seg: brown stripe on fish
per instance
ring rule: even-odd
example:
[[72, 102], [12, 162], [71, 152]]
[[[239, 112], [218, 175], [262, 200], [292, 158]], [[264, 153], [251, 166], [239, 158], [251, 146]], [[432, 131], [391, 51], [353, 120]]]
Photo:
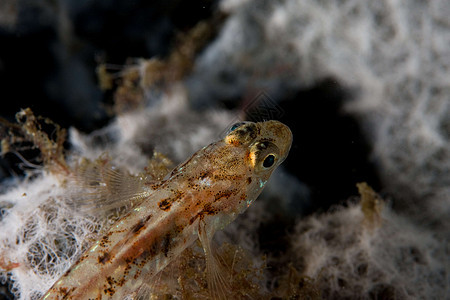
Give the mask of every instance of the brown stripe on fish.
[[238, 191], [237, 189], [233, 189], [233, 190], [224, 191], [220, 191], [215, 194], [214, 197], [214, 201], [217, 201], [223, 198], [229, 198], [229, 197], [238, 193]]
[[189, 220], [189, 224], [192, 225], [195, 221], [195, 220], [199, 218], [202, 219], [204, 215], [213, 215], [217, 214], [220, 210], [216, 208], [215, 208], [209, 203], [208, 203], [204, 205], [203, 209]]
[[142, 230], [150, 219], [151, 219], [152, 215], [151, 214], [143, 218], [136, 224], [131, 228], [131, 232], [133, 233], [137, 233]]
[[64, 287], [60, 287], [57, 291], [57, 292], [61, 297], [62, 295], [62, 299], [68, 299], [68, 298], [70, 295], [75, 289], [75, 287], [74, 287], [70, 289]]
[[158, 203], [158, 205], [160, 209], [165, 211], [169, 211], [173, 203], [180, 199], [184, 196], [184, 192], [177, 190], [172, 190], [172, 193], [175, 194], [171, 197], [166, 198], [162, 200]]
[[164, 238], [162, 244], [162, 250], [166, 258], [168, 255], [168, 253], [170, 249], [171, 245], [171, 241], [172, 237], [170, 232], [164, 236]]
[[98, 258], [98, 262], [102, 264], [106, 264], [106, 262], [110, 261], [111, 257], [109, 253], [107, 252], [102, 252], [102, 253]]
[[162, 200], [158, 203], [159, 208], [162, 210], [166, 211], [170, 210], [173, 200], [170, 198], [166, 198]]

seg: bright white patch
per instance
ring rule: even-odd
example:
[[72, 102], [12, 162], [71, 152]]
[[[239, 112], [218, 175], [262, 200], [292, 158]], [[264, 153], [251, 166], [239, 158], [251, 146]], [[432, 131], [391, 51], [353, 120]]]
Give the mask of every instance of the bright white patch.
[[207, 187], [211, 186], [211, 182], [212, 183], [210, 178], [208, 177], [206, 177], [198, 181], [199, 183], [199, 185], [204, 186], [209, 186]]

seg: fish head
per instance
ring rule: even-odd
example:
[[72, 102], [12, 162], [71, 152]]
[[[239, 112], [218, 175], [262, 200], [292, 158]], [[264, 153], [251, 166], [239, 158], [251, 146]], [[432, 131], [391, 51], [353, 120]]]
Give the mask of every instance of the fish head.
[[292, 133], [288, 127], [280, 122], [271, 120], [263, 122], [240, 122], [231, 126], [224, 138], [201, 149], [183, 164], [174, 171], [174, 183], [178, 188], [182, 188], [190, 198], [194, 199], [196, 209], [192, 210], [194, 216], [202, 215], [215, 225], [210, 228], [220, 229], [236, 218], [238, 214], [246, 210], [259, 195], [275, 169], [287, 158], [292, 142]]
[[228, 195], [221, 198], [215, 197], [213, 205], [220, 211], [233, 215], [241, 213], [258, 197], [274, 170], [287, 158], [292, 142], [293, 137], [290, 128], [279, 121], [271, 120], [263, 122], [240, 122], [231, 126], [224, 138], [208, 147], [209, 156], [204, 161], [203, 168], [211, 170], [209, 173], [216, 179], [211, 187], [218, 195]]
[[278, 121], [272, 120], [268, 121], [255, 123], [251, 122], [244, 122], [233, 125], [224, 139], [225, 143], [231, 146], [242, 148], [241, 152], [245, 155], [242, 158], [242, 165], [247, 168], [246, 173], [241, 168], [240, 172], [245, 173], [247, 177], [245, 178], [246, 204], [248, 206], [258, 197], [273, 172], [287, 157], [291, 147], [293, 136], [289, 127]]

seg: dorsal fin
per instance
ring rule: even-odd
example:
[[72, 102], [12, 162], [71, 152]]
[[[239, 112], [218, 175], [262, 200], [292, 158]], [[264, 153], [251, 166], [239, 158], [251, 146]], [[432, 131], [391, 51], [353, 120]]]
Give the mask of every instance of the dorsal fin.
[[151, 194], [152, 190], [147, 184], [154, 182], [145, 175], [135, 176], [122, 169], [112, 165], [110, 158], [106, 155], [102, 155], [95, 161], [91, 161], [87, 159], [82, 159], [75, 168], [73, 177], [75, 185], [84, 190], [81, 192], [77, 192], [75, 197], [71, 197], [69, 203], [76, 206], [77, 208], [84, 209], [91, 212], [96, 215], [102, 214], [106, 214], [111, 211], [123, 207], [134, 207]]

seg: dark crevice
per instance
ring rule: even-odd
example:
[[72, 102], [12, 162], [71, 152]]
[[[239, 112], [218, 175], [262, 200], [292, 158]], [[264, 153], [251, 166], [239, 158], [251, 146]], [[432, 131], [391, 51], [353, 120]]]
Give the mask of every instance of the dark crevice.
[[351, 98], [351, 94], [347, 91], [343, 90], [335, 80], [326, 80], [307, 90], [301, 90], [291, 94], [280, 100], [278, 104], [285, 114], [279, 119], [291, 128], [294, 138], [293, 144], [289, 155], [284, 164], [285, 168], [297, 177], [310, 188], [311, 202], [309, 213], [317, 211], [325, 211], [332, 205], [348, 199], [357, 194], [356, 183], [365, 181], [376, 191], [380, 190], [381, 184], [374, 166], [369, 157], [371, 149], [357, 121], [354, 117], [343, 112], [342, 107], [343, 103]]

